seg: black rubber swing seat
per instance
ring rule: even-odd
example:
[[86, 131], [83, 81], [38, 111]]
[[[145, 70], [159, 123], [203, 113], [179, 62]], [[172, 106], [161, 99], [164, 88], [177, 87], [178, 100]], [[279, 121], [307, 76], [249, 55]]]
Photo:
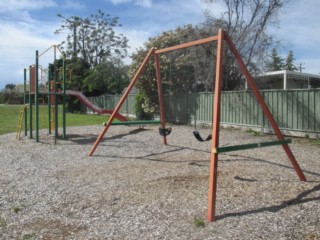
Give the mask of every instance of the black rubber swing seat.
[[193, 131], [193, 133], [196, 139], [201, 142], [208, 141], [212, 139], [212, 135], [211, 134], [209, 135], [208, 136], [206, 139], [203, 139], [198, 131]]
[[159, 134], [162, 136], [168, 136], [171, 132], [172, 131], [171, 127], [167, 128], [165, 128], [159, 127]]

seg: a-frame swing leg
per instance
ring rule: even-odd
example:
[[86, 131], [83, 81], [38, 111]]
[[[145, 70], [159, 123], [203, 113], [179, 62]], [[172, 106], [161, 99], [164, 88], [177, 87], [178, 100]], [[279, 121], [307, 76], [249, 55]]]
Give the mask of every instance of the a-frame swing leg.
[[[215, 150], [219, 145], [219, 136], [220, 114], [220, 110], [222, 79], [222, 75], [223, 41], [226, 41], [231, 51], [238, 63], [242, 72], [244, 75], [250, 87], [262, 109], [274, 131], [276, 135], [280, 141], [285, 140], [280, 130], [269, 109], [263, 99], [259, 91], [236, 48], [231, 39], [223, 30], [219, 30], [218, 39], [217, 54], [215, 88], [214, 105], [213, 118], [212, 139], [210, 161], [209, 189], [208, 198], [208, 205], [207, 220], [210, 222], [215, 221], [216, 194], [217, 186], [217, 176], [218, 158], [218, 154]], [[307, 181], [288, 144], [282, 144], [283, 147], [298, 176], [301, 181]]]
[[216, 75], [215, 78], [215, 87], [214, 102], [213, 117], [212, 138], [210, 160], [209, 187], [208, 197], [208, 201], [207, 220], [210, 222], [215, 221], [216, 194], [217, 186], [217, 179], [218, 157], [218, 153], [212, 149], [216, 149], [219, 145], [219, 136], [220, 114], [221, 91], [222, 83], [222, 74], [223, 68], [222, 64], [223, 52], [223, 39], [224, 37], [223, 30], [220, 29], [218, 34], [217, 47]]
[[91, 149], [88, 155], [88, 156], [92, 156], [92, 155], [101, 141], [103, 137], [107, 131], [116, 115], [120, 109], [123, 104], [125, 100], [128, 96], [133, 87], [141, 74], [144, 68], [148, 62], [151, 56], [154, 54], [155, 50], [154, 48], [151, 48], [148, 53], [144, 60], [140, 66], [137, 72], [131, 81], [125, 92], [119, 101], [117, 105], [113, 111], [107, 123], [104, 127], [102, 131], [94, 144]]
[[[244, 75], [251, 89], [262, 109], [276, 135], [280, 141], [284, 140], [284, 138], [280, 130], [269, 109], [263, 99], [263, 98], [258, 90], [258, 89], [249, 72], [246, 67], [240, 55], [235, 46], [231, 40], [231, 39], [226, 33], [225, 35], [225, 39], [230, 49], [238, 63], [242, 72]], [[306, 181], [306, 178], [303, 173], [292, 152], [288, 144], [282, 144], [282, 145], [298, 176], [301, 181]]]

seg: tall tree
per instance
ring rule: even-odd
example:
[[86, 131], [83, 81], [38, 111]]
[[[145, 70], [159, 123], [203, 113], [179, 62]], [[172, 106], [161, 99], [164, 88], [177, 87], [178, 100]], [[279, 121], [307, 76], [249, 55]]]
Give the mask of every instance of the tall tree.
[[290, 50], [285, 61], [285, 65], [284, 66], [285, 70], [293, 71], [297, 71], [298, 69], [298, 68], [294, 63], [295, 59], [293, 53], [293, 52], [294, 51]]
[[8, 100], [8, 103], [11, 103], [13, 100], [15, 96], [15, 91], [16, 85], [12, 83], [10, 84], [6, 84], [5, 87], [5, 95]]
[[63, 22], [60, 29], [55, 30], [56, 34], [67, 32], [68, 33], [66, 41], [62, 43], [61, 47], [65, 52], [67, 57], [74, 57], [79, 56], [92, 67], [97, 65], [104, 61], [108, 61], [112, 58], [118, 57], [119, 59], [126, 57], [128, 44], [127, 46], [128, 39], [124, 36], [115, 32], [114, 28], [121, 26], [118, 22], [119, 18], [117, 17], [111, 17], [110, 15], [98, 10], [97, 14], [93, 14], [89, 17], [83, 18], [76, 16], [72, 16], [67, 18], [60, 14], [56, 15], [61, 18]]
[[[213, 44], [209, 43], [204, 45], [183, 49], [160, 55], [162, 88], [165, 93], [182, 93], [205, 90], [212, 90], [213, 80], [214, 57]], [[209, 37], [209, 33], [191, 25], [178, 27], [174, 30], [166, 31], [159, 35], [149, 39], [144, 43], [144, 47], [139, 49], [133, 55], [133, 62], [130, 71], [130, 75], [133, 76], [149, 50], [153, 47], [159, 49], [168, 47], [195, 40], [202, 38]], [[142, 116], [147, 115], [148, 111], [157, 111], [158, 107], [157, 85], [155, 77], [155, 70], [153, 57], [149, 63], [137, 82], [136, 87], [140, 90], [137, 99], [139, 106], [136, 106], [136, 110]]]
[[267, 61], [266, 66], [266, 70], [269, 71], [276, 71], [283, 70], [285, 66], [284, 61], [284, 59], [279, 56], [276, 48], [273, 48], [271, 54], [269, 58], [269, 61]]
[[83, 86], [87, 91], [88, 95], [96, 96], [102, 94], [120, 94], [123, 90], [129, 83], [128, 71], [128, 67], [126, 66], [119, 59], [113, 61], [103, 62], [88, 71], [86, 76], [83, 82]]
[[[277, 23], [277, 16], [279, 12], [289, 1], [289, 0], [219, 0], [203, 0], [204, 2], [209, 3], [207, 13], [206, 11], [207, 20], [207, 24], [215, 23], [215, 25], [220, 24], [220, 27], [224, 28], [230, 35], [243, 58], [249, 70], [254, 74], [262, 70], [261, 67], [269, 48], [274, 44], [274, 40], [271, 36], [267, 34], [267, 30], [268, 26], [273, 25]], [[229, 83], [229, 86], [224, 86], [224, 89], [229, 89], [231, 90], [239, 85], [239, 71], [235, 67], [232, 55], [230, 53], [226, 53], [225, 58], [228, 64], [224, 64], [226, 68], [231, 67], [231, 69], [226, 69], [225, 76]], [[222, 4], [225, 8], [227, 10], [220, 15], [222, 16], [213, 16], [210, 13], [210, 3], [217, 3], [217, 2]]]

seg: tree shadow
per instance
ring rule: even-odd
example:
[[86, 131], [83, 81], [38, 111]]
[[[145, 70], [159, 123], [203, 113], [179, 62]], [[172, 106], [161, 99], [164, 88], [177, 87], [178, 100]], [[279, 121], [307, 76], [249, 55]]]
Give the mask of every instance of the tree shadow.
[[[94, 144], [97, 139], [98, 136], [93, 134], [80, 135], [78, 134], [68, 134], [67, 137], [68, 140], [76, 144], [83, 145]], [[101, 142], [108, 142], [108, 141], [122, 138], [128, 135], [138, 134], [145, 131], [150, 131], [150, 129], [138, 128], [133, 130], [132, 130], [127, 133], [115, 135], [110, 137], [106, 137], [101, 140]]]
[[284, 202], [278, 205], [274, 205], [266, 207], [262, 207], [262, 208], [245, 211], [230, 213], [219, 215], [215, 218], [218, 220], [224, 219], [230, 217], [243, 216], [265, 212], [270, 212], [274, 213], [288, 207], [305, 203], [313, 201], [319, 201], [320, 199], [320, 195], [315, 197], [305, 198], [306, 197], [312, 193], [317, 192], [315, 191], [320, 191], [320, 184], [319, 184], [310, 189], [305, 191], [299, 194], [294, 198]]
[[[225, 155], [233, 157], [237, 157], [239, 159], [226, 159], [218, 160], [222, 162], [225, 161], [225, 162], [232, 161], [244, 161], [242, 162], [249, 161], [260, 162], [267, 163], [268, 164], [277, 166], [288, 169], [292, 169], [294, 168], [290, 165], [287, 165], [279, 163], [272, 162], [264, 159], [255, 158], [248, 156], [241, 155], [235, 154], [223, 154]], [[320, 173], [313, 172], [306, 170], [304, 170], [302, 169], [303, 172], [306, 173], [317, 176], [320, 176]]]
[[[153, 153], [147, 154], [143, 156], [129, 157], [120, 157], [124, 159], [137, 159], [153, 161], [162, 162], [174, 163], [179, 162], [189, 162], [190, 165], [204, 166], [208, 166], [209, 162], [210, 162], [209, 158], [206, 160], [185, 160], [187, 161], [179, 160], [174, 160], [159, 158], [156, 157], [161, 155], [168, 154], [182, 151], [189, 150], [197, 152], [207, 153], [209, 157], [210, 152], [209, 150], [203, 150], [190, 147], [181, 146], [169, 144], [166, 146], [171, 146], [177, 149], [172, 149], [164, 151], [157, 153]], [[233, 161], [246, 162], [259, 162], [267, 164], [274, 165], [278, 167], [284, 168], [292, 170], [294, 168], [290, 165], [287, 165], [279, 163], [269, 161], [264, 159], [256, 158], [248, 156], [236, 154], [229, 154], [223, 153], [224, 156], [228, 156], [238, 158], [236, 159], [232, 158], [228, 159], [219, 159], [219, 162], [229, 162]], [[318, 173], [302, 169], [303, 172], [306, 173], [317, 176], [320, 176], [320, 173]], [[120, 156], [100, 155], [96, 155], [94, 156], [101, 157], [119, 158]], [[128, 134], [121, 134], [113, 137], [115, 138], [119, 138]], [[142, 130], [137, 129], [138, 132]], [[109, 138], [105, 140], [112, 139]], [[201, 162], [203, 164], [198, 164]]]

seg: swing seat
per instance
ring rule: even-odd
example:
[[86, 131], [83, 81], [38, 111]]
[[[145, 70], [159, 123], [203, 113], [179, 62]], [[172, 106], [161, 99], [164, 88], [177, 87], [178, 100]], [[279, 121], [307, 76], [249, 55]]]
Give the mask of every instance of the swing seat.
[[196, 131], [193, 131], [193, 133], [196, 139], [201, 142], [208, 141], [212, 139], [212, 135], [211, 134], [209, 135], [208, 136], [206, 139], [203, 139], [198, 131], [194, 130]]
[[159, 127], [159, 134], [162, 136], [168, 136], [171, 132], [172, 131], [171, 127], [167, 128], [165, 128]]

